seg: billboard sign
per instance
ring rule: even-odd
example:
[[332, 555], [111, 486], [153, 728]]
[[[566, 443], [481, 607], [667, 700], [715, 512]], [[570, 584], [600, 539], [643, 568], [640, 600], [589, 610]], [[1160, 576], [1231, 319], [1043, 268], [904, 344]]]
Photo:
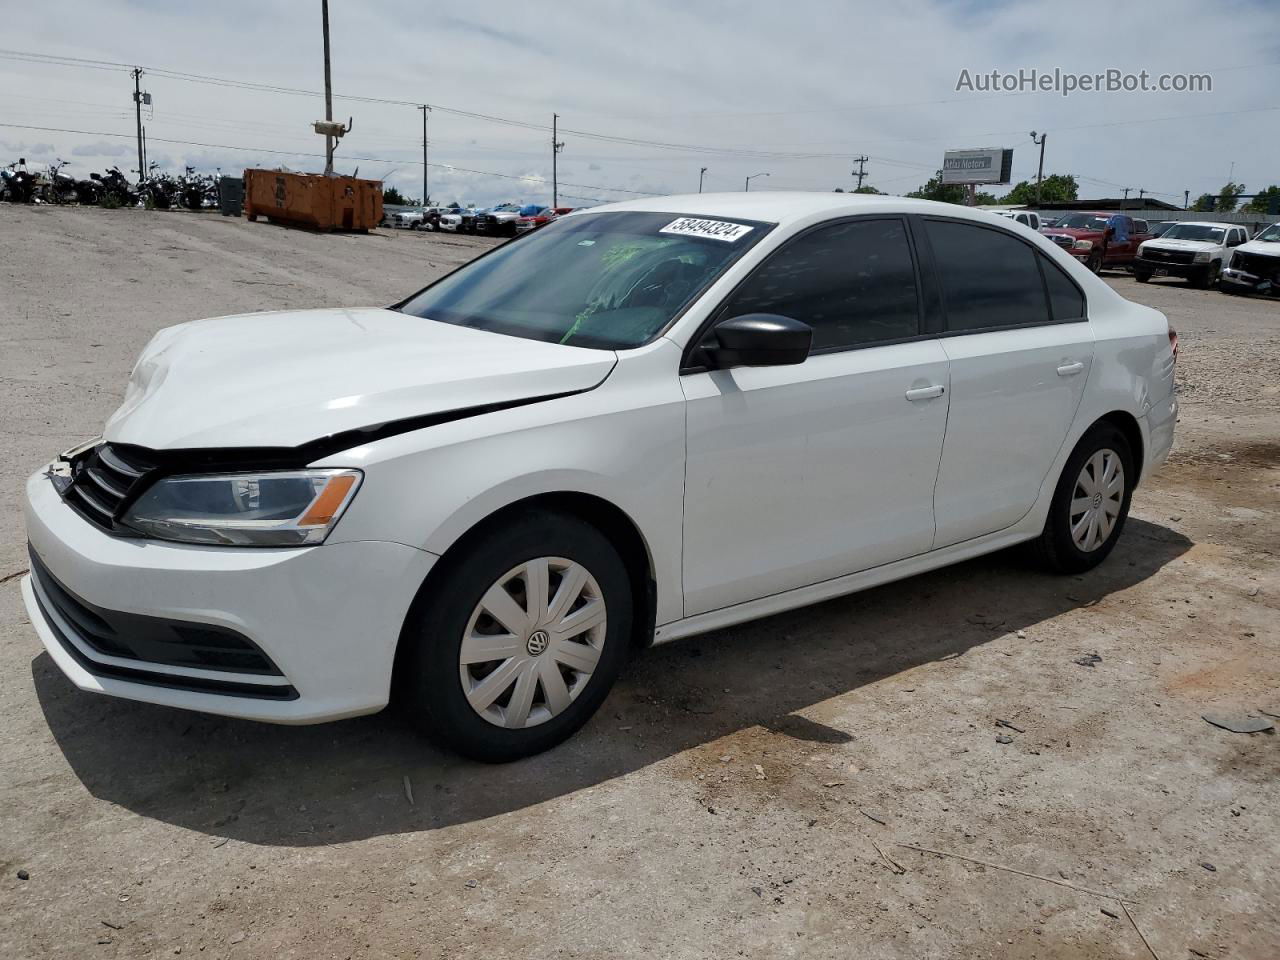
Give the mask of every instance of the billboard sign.
[[1005, 184], [1010, 182], [1013, 150], [1001, 148], [982, 148], [976, 149], [945, 151], [942, 172], [942, 183], [959, 185], [976, 184]]

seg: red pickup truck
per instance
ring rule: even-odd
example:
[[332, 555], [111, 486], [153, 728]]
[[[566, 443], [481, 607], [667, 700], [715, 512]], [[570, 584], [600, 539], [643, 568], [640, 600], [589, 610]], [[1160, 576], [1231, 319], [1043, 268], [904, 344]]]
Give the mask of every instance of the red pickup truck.
[[1132, 218], [1127, 215], [1102, 212], [1074, 212], [1066, 215], [1050, 228], [1042, 228], [1041, 233], [1097, 273], [1104, 267], [1131, 266], [1136, 258], [1137, 249], [1141, 243], [1152, 238], [1147, 220]]

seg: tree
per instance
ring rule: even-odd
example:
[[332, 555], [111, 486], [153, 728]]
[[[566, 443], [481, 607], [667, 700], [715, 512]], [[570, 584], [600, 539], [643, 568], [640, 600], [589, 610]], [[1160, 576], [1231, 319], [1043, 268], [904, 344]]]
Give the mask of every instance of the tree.
[[[942, 172], [940, 169], [934, 176], [918, 189], [904, 195], [909, 198], [925, 199], [961, 205], [965, 205], [967, 193], [966, 187], [959, 185], [942, 183]], [[992, 205], [998, 202], [996, 197], [990, 193], [978, 192], [975, 197], [975, 204], [980, 205]]]
[[1214, 210], [1216, 201], [1216, 196], [1207, 193], [1199, 196], [1193, 204], [1190, 209], [1197, 212], [1210, 211]]
[[934, 177], [930, 178], [927, 182], [916, 190], [906, 194], [907, 197], [959, 204], [965, 204], [965, 188], [959, 185], [947, 184], [942, 184], [942, 171], [938, 170]]
[[865, 185], [857, 188], [852, 191], [854, 193], [859, 194], [882, 195], [882, 191], [870, 185]]
[[1266, 188], [1253, 197], [1246, 206], [1242, 208], [1244, 212], [1265, 214], [1271, 212], [1271, 205], [1275, 203], [1280, 211], [1280, 186], [1272, 185]]
[[[1044, 178], [1041, 185], [1040, 202], [1056, 202], [1074, 200], [1078, 198], [1078, 185], [1074, 175], [1052, 174]], [[1036, 186], [1034, 182], [1024, 180], [1015, 185], [999, 202], [1008, 204], [1031, 205], [1036, 203]]]
[[1230, 212], [1236, 209], [1240, 195], [1246, 190], [1245, 185], [1241, 183], [1234, 183], [1230, 181], [1219, 190], [1218, 202], [1215, 208], [1217, 212]]
[[836, 187], [833, 192], [838, 193], [843, 193], [845, 192], [843, 188], [841, 187]]
[[396, 205], [409, 205], [409, 200], [401, 194], [395, 186], [384, 187], [383, 198], [385, 204]]

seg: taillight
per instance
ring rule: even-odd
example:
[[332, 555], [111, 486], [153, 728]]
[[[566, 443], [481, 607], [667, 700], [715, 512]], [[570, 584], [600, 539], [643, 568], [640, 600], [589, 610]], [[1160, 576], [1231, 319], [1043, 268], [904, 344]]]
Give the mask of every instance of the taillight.
[[1176, 363], [1178, 356], [1178, 351], [1179, 347], [1178, 340], [1178, 335], [1175, 329], [1170, 325], [1168, 332], [1168, 337], [1174, 362]]

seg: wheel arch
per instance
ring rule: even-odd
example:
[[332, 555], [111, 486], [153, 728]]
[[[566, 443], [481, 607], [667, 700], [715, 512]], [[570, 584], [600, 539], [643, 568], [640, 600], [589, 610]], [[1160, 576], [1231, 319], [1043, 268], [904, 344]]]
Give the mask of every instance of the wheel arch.
[[1108, 423], [1116, 427], [1125, 437], [1134, 455], [1134, 465], [1135, 475], [1133, 487], [1140, 482], [1145, 461], [1145, 454], [1143, 434], [1138, 420], [1129, 412], [1122, 410], [1113, 410], [1097, 419], [1089, 428], [1089, 430], [1102, 423]]
[[[535, 494], [508, 503], [475, 522], [451, 543], [430, 570], [417, 592], [404, 622], [412, 623], [419, 608], [431, 595], [433, 585], [439, 581], [457, 558], [465, 553], [471, 545], [518, 514], [534, 511], [545, 511], [576, 517], [592, 525], [606, 536], [618, 551], [628, 572], [636, 608], [632, 631], [632, 647], [639, 648], [652, 644], [657, 609], [654, 559], [649, 545], [636, 522], [626, 511], [600, 496], [579, 491], [555, 491]], [[398, 670], [404, 644], [397, 643], [396, 666]]]

